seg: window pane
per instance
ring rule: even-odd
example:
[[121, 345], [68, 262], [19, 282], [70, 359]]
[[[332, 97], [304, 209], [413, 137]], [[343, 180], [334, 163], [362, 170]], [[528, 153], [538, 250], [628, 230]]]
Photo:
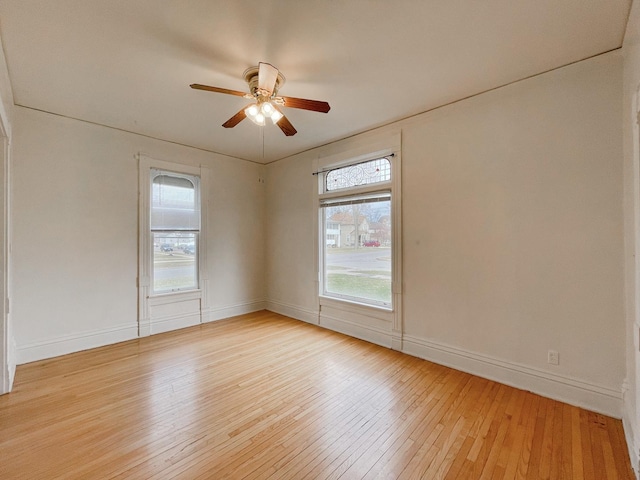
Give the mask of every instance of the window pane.
[[179, 232], [159, 233], [152, 234], [153, 240], [153, 292], [158, 293], [193, 289], [198, 288], [197, 267], [197, 234]]
[[326, 191], [330, 191], [389, 181], [391, 177], [390, 161], [386, 158], [378, 159], [335, 169], [328, 172], [326, 176]]
[[199, 203], [196, 197], [195, 176], [193, 180], [168, 174], [158, 174], [153, 178], [152, 189], [151, 230], [199, 230]]
[[392, 255], [391, 244], [391, 202], [387, 200], [372, 200], [371, 202], [327, 207], [323, 208], [325, 236], [324, 294], [347, 297], [360, 301], [391, 305], [391, 259]]

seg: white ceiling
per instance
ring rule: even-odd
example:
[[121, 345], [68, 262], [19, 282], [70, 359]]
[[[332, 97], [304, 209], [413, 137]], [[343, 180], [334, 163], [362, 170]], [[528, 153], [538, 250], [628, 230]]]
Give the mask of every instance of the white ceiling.
[[[16, 104], [262, 163], [266, 163], [440, 106], [481, 92], [620, 47], [622, 43], [631, 0], [180, 0], [0, 0], [0, 31]], [[188, 85], [198, 83], [246, 91], [242, 71], [262, 61], [275, 65], [287, 77], [281, 95], [329, 101], [332, 110], [327, 114], [285, 108], [285, 113], [299, 133], [286, 138], [276, 126], [257, 127], [247, 119], [231, 130], [220, 126], [248, 102], [240, 97], [193, 90]]]

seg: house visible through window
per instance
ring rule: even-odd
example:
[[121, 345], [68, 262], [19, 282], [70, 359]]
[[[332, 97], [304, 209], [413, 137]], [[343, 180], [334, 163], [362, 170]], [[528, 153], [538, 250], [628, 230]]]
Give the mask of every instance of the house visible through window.
[[181, 174], [152, 169], [151, 174], [151, 202], [150, 223], [153, 258], [152, 279], [152, 293], [164, 293], [198, 289], [198, 244], [200, 229], [200, 195], [199, 180], [197, 176]]
[[393, 258], [391, 204], [391, 167], [389, 158], [382, 158], [330, 170], [324, 174], [324, 193], [320, 195], [320, 209], [323, 228], [322, 261], [322, 295], [390, 308], [392, 304], [392, 262]]

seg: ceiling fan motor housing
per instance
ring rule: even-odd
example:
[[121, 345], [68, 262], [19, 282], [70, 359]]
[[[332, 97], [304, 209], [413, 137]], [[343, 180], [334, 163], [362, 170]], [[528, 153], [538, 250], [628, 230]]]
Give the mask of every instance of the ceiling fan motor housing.
[[[259, 66], [254, 66], [249, 68], [244, 72], [243, 76], [249, 87], [249, 90], [254, 97], [259, 97], [265, 95], [261, 95], [259, 87]], [[283, 86], [285, 82], [285, 78], [280, 71], [278, 73], [277, 78], [271, 97], [276, 96], [279, 89]]]

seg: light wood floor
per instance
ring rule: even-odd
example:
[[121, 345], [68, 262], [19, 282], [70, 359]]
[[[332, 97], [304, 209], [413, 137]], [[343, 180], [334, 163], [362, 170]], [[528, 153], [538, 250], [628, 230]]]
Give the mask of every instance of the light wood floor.
[[17, 370], [14, 392], [0, 397], [0, 479], [52, 479], [56, 478], [253, 479], [396, 479], [425, 478], [470, 479], [519, 478], [632, 479], [622, 422], [267, 312], [258, 313], [21, 366]]

